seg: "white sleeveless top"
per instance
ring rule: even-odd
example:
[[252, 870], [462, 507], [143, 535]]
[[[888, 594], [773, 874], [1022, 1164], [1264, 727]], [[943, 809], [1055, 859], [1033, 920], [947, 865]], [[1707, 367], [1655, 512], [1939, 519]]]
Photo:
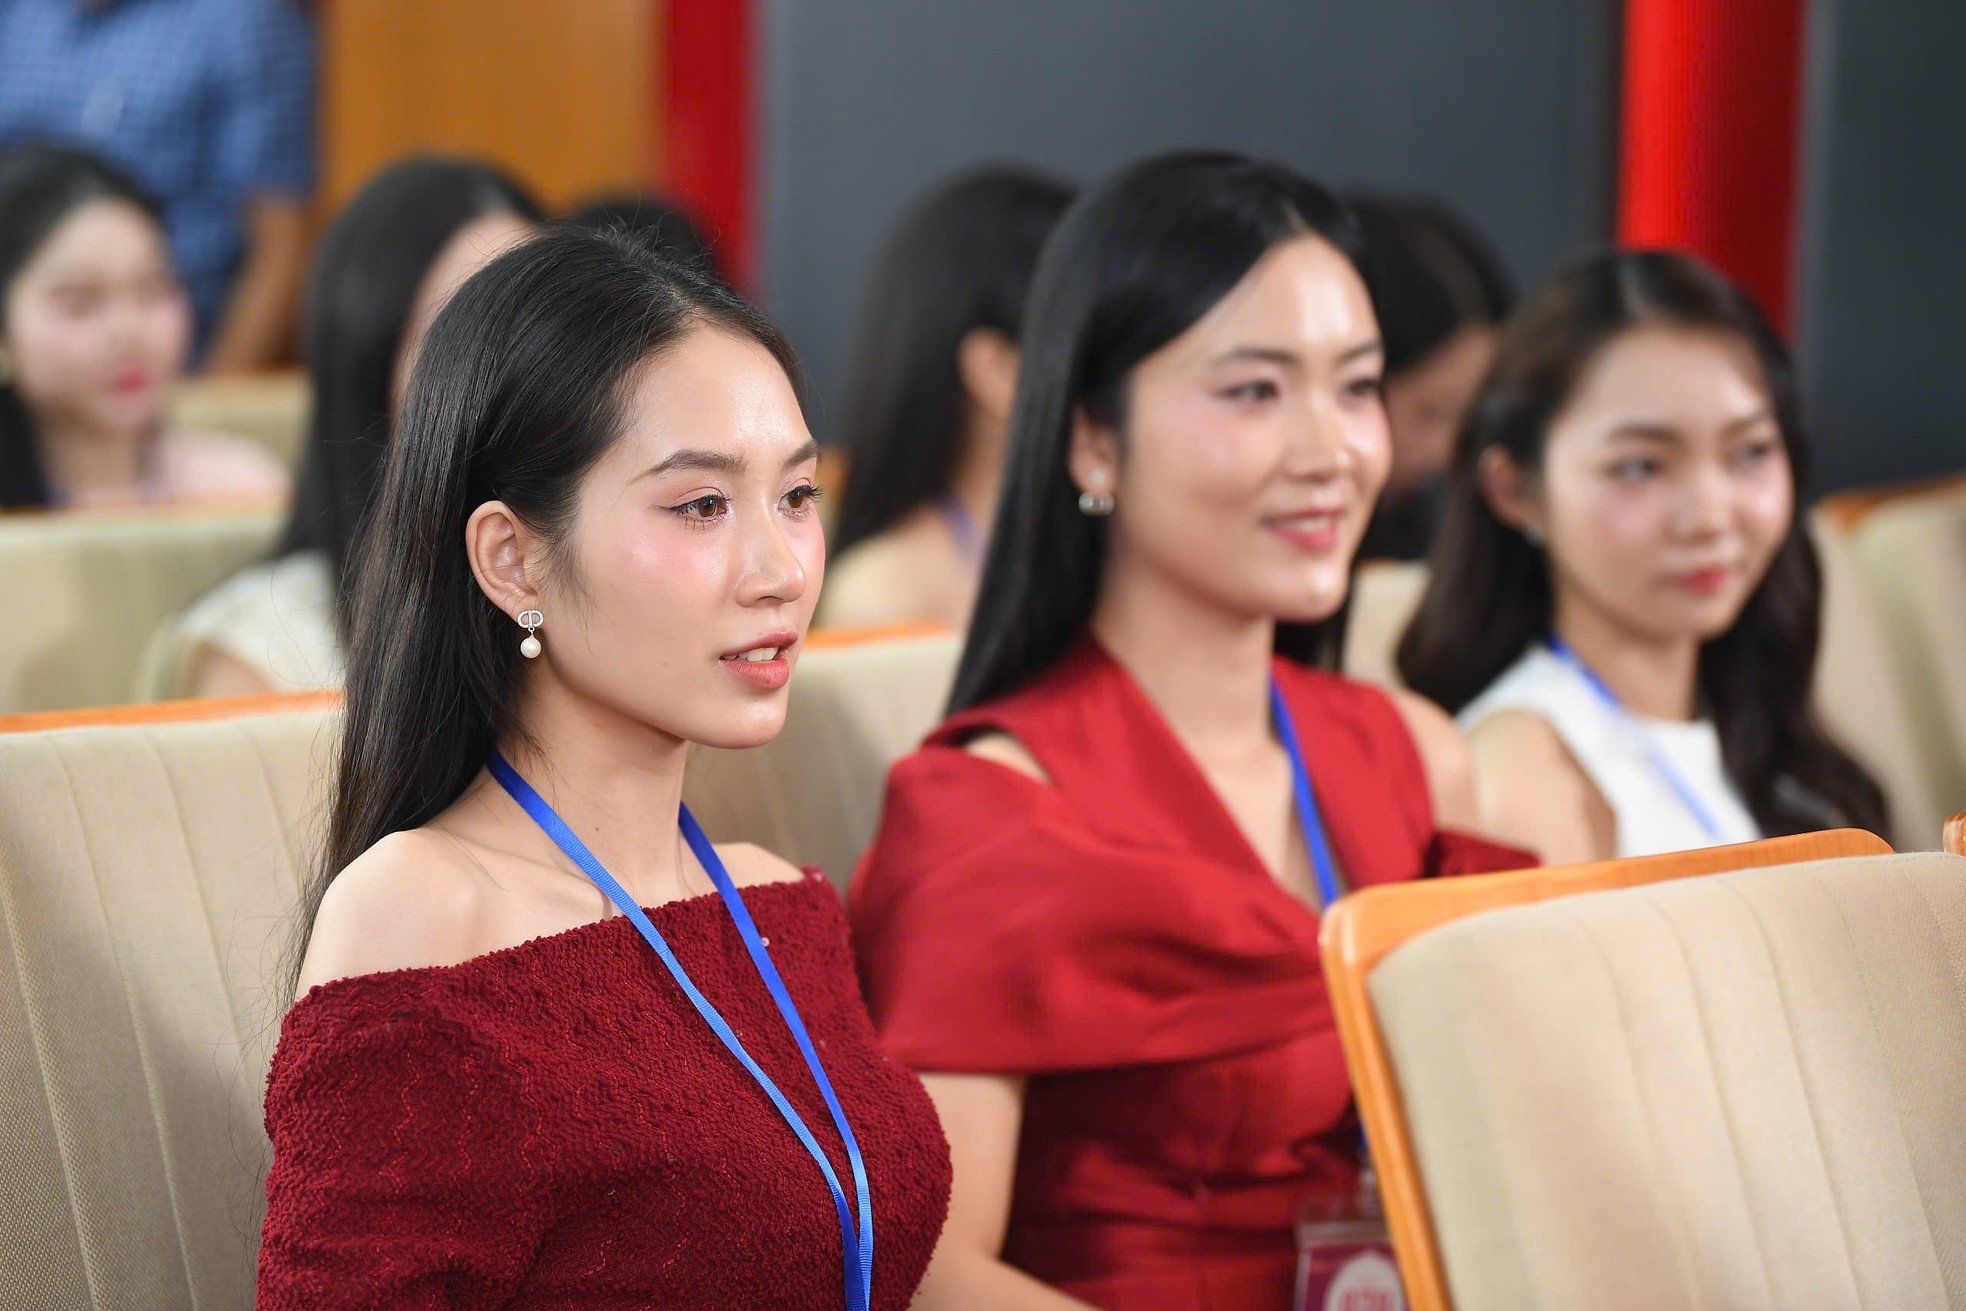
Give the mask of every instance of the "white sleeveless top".
[[1457, 722], [1465, 732], [1500, 710], [1521, 710], [1535, 713], [1548, 722], [1613, 812], [1616, 823], [1616, 856], [1628, 857], [1717, 845], [1715, 841], [1656, 766], [1651, 751], [1668, 763], [1717, 824], [1719, 844], [1756, 840], [1763, 835], [1725, 770], [1717, 731], [1711, 721], [1670, 722], [1623, 713], [1610, 706], [1578, 671], [1537, 642], [1460, 713]]
[[179, 639], [211, 646], [256, 669], [277, 692], [338, 688], [343, 682], [345, 657], [335, 625], [333, 584], [328, 559], [322, 552], [302, 551], [243, 570], [195, 602], [176, 622]]

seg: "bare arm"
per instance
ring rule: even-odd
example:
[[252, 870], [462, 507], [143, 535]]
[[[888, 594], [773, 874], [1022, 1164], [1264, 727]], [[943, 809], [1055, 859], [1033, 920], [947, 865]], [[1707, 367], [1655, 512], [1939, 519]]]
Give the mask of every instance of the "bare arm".
[[257, 669], [225, 651], [201, 643], [192, 655], [187, 683], [191, 697], [202, 698], [236, 697], [266, 694], [276, 690]]
[[1526, 710], [1502, 710], [1473, 727], [1468, 737], [1475, 765], [1481, 829], [1501, 841], [1537, 852], [1547, 864], [1566, 864], [1609, 859], [1616, 851], [1616, 820], [1607, 803], [1545, 718]]
[[1422, 758], [1437, 828], [1482, 832], [1476, 797], [1475, 764], [1468, 743], [1452, 719], [1431, 701], [1404, 689], [1388, 689]]
[[915, 1311], [971, 1311], [982, 1306], [997, 1311], [1090, 1311], [1086, 1304], [1067, 1296], [1002, 1262], [1001, 1253], [1009, 1215], [1023, 1105], [1024, 1079], [1009, 1076], [928, 1074], [922, 1080], [937, 1108], [950, 1145], [954, 1176], [948, 1221], [912, 1305]]
[[204, 369], [213, 374], [246, 372], [275, 364], [291, 342], [297, 321], [307, 246], [307, 210], [302, 200], [269, 193], [252, 199], [248, 204], [246, 256], [211, 341]]

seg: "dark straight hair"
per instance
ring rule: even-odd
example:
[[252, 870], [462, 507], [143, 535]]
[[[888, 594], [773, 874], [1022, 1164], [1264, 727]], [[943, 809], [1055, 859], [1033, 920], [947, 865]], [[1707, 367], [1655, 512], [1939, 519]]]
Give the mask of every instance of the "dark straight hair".
[[[1748, 295], [1713, 269], [1685, 255], [1663, 250], [1592, 254], [1565, 267], [1526, 301], [1503, 330], [1495, 363], [1458, 439], [1426, 593], [1397, 651], [1403, 682], [1454, 713], [1464, 708], [1551, 628], [1553, 597], [1546, 555], [1495, 515], [1480, 489], [1479, 464], [1488, 449], [1502, 450], [1527, 475], [1540, 471], [1549, 427], [1590, 365], [1620, 334], [1648, 325], [1727, 334], [1749, 346], [1758, 364], [1795, 480], [1798, 506], [1807, 483], [1808, 452], [1792, 365], [1786, 349]], [[1878, 786], [1815, 722], [1809, 700], [1819, 639], [1821, 575], [1805, 516], [1799, 512], [1761, 582], [1730, 629], [1701, 648], [1699, 684], [1720, 736], [1725, 768], [1763, 830], [1779, 835], [1845, 822], [1880, 831], [1885, 810]]]
[[597, 196], [564, 216], [570, 226], [592, 229], [624, 228], [646, 233], [660, 246], [675, 257], [696, 263], [716, 276], [723, 276], [710, 243], [687, 211], [676, 204], [655, 195], [629, 192]]
[[1430, 199], [1359, 193], [1347, 198], [1364, 238], [1365, 257], [1385, 349], [1385, 369], [1391, 378], [1421, 363], [1463, 328], [1472, 325], [1500, 326], [1514, 305], [1511, 281], [1494, 251], [1475, 229], [1445, 204]]
[[[88, 152], [52, 144], [26, 143], [0, 148], [0, 314], [4, 313], [8, 292], [18, 275], [62, 222], [83, 206], [102, 200], [136, 206], [162, 230], [163, 214], [156, 201], [127, 175]], [[10, 374], [0, 377], [0, 509], [38, 508], [50, 505], [54, 497], [40, 456], [34, 420]]]
[[852, 349], [837, 434], [851, 457], [831, 546], [836, 554], [897, 524], [916, 509], [948, 493], [963, 455], [968, 398], [959, 370], [960, 343], [974, 329], [991, 329], [1015, 339], [1042, 244], [1073, 197], [1070, 185], [1023, 167], [991, 166], [966, 171], [936, 187], [904, 213], [873, 263]]
[[[1360, 268], [1361, 244], [1351, 216], [1329, 192], [1280, 165], [1227, 152], [1181, 152], [1137, 161], [1087, 191], [1070, 207], [1045, 246], [1032, 286], [1021, 334], [1022, 360], [998, 512], [950, 704], [952, 713], [1003, 694], [1035, 678], [1060, 658], [1090, 620], [1103, 572], [1107, 539], [1103, 522], [1081, 514], [1067, 460], [1075, 410], [1124, 434], [1128, 383], [1139, 362], [1190, 328], [1278, 244], [1304, 234], [1321, 235]], [[1277, 651], [1307, 664], [1336, 665], [1345, 618], [1342, 610], [1317, 625], [1278, 624]]]
[[327, 558], [336, 598], [335, 625], [346, 642], [352, 610], [344, 585], [351, 546], [373, 498], [387, 444], [396, 364], [418, 289], [443, 248], [458, 231], [479, 218], [502, 212], [536, 220], [540, 209], [516, 181], [488, 165], [471, 160], [431, 156], [408, 159], [388, 167], [371, 179], [326, 228], [314, 259], [306, 301], [303, 344], [312, 391], [307, 447], [297, 481], [293, 508], [275, 555], [317, 550]]
[[[580, 480], [623, 431], [627, 391], [637, 368], [702, 325], [757, 342], [792, 374], [791, 350], [771, 322], [705, 270], [670, 256], [639, 234], [554, 228], [500, 256], [465, 282], [434, 320], [415, 365], [399, 433], [388, 449], [376, 511], [355, 556], [355, 600], [344, 717], [325, 852], [306, 898], [303, 924], [308, 932], [325, 888], [340, 871], [387, 834], [423, 825], [460, 796], [510, 722], [521, 664], [511, 621], [479, 589], [464, 550], [465, 523], [480, 504], [498, 499], [556, 550], [573, 526]], [[300, 952], [295, 951], [290, 983], [298, 976]]]

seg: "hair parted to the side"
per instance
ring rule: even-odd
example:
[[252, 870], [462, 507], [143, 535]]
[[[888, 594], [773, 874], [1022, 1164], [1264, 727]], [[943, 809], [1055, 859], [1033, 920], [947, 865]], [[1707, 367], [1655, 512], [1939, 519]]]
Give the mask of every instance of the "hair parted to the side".
[[1035, 267], [1046, 238], [1072, 199], [1071, 186], [1026, 168], [990, 166], [966, 171], [936, 187], [904, 214], [874, 260], [859, 315], [836, 432], [851, 457], [831, 546], [836, 555], [897, 524], [911, 513], [949, 492], [963, 456], [969, 400], [958, 362], [963, 339], [973, 330], [989, 328], [1015, 340]]
[[467, 159], [427, 156], [402, 160], [375, 175], [335, 217], [321, 237], [309, 279], [302, 337], [312, 396], [306, 448], [295, 487], [294, 504], [275, 556], [315, 550], [325, 555], [336, 592], [336, 627], [346, 642], [352, 617], [346, 577], [351, 546], [375, 493], [389, 437], [391, 399], [397, 361], [417, 294], [429, 269], [454, 235], [477, 219], [501, 213], [537, 220], [540, 208], [516, 181], [489, 165]]
[[[1442, 524], [1431, 555], [1428, 585], [1414, 619], [1399, 644], [1397, 662], [1404, 683], [1454, 713], [1466, 706], [1551, 628], [1553, 598], [1545, 554], [1495, 515], [1481, 491], [1478, 468], [1486, 451], [1499, 448], [1526, 474], [1540, 470], [1548, 431], [1592, 361], [1623, 332], [1649, 325], [1724, 333], [1747, 344], [1758, 364], [1795, 480], [1798, 507], [1807, 484], [1808, 449], [1789, 352], [1749, 296], [1719, 273], [1689, 256], [1667, 251], [1616, 251], [1589, 255], [1566, 266], [1525, 300], [1502, 330], [1496, 361], [1456, 443]], [[1878, 785], [1818, 726], [1809, 704], [1820, 630], [1821, 574], [1805, 515], [1798, 513], [1764, 577], [1730, 630], [1702, 647], [1699, 684], [1721, 738], [1724, 764], [1761, 828], [1772, 834], [1802, 832], [1842, 822], [1882, 832], [1885, 808]]]
[[[1329, 192], [1280, 165], [1227, 152], [1182, 152], [1153, 157], [1126, 167], [1080, 195], [1050, 235], [1033, 280], [1020, 337], [1022, 359], [998, 511], [950, 704], [951, 713], [1003, 694], [1037, 677], [1060, 658], [1089, 622], [1102, 576], [1107, 539], [1103, 521], [1082, 515], [1067, 463], [1075, 410], [1113, 427], [1124, 445], [1127, 389], [1134, 366], [1197, 323], [1274, 246], [1309, 232], [1330, 241], [1359, 269], [1362, 245], [1351, 217]], [[1308, 664], [1335, 665], [1345, 620], [1342, 610], [1319, 625], [1278, 625], [1277, 651]]]
[[794, 374], [791, 349], [768, 319], [701, 267], [665, 254], [645, 236], [557, 227], [504, 253], [465, 282], [433, 322], [413, 372], [399, 432], [387, 451], [378, 503], [355, 557], [346, 703], [325, 851], [304, 902], [301, 949], [295, 951], [288, 983], [296, 982], [305, 938], [326, 887], [339, 872], [385, 835], [423, 825], [461, 795], [501, 736], [519, 731], [511, 717], [522, 664], [512, 621], [481, 592], [466, 557], [465, 528], [470, 515], [484, 502], [499, 499], [553, 548], [572, 527], [581, 479], [623, 431], [625, 393], [638, 367], [702, 326], [754, 340]]
[[[62, 222], [86, 204], [113, 200], [136, 207], [163, 229], [161, 206], [134, 179], [88, 152], [61, 145], [27, 142], [0, 148], [0, 313], [4, 313], [7, 293], [17, 276]], [[9, 373], [0, 376], [0, 509], [39, 508], [49, 505], [52, 495], [37, 444], [34, 420]]]

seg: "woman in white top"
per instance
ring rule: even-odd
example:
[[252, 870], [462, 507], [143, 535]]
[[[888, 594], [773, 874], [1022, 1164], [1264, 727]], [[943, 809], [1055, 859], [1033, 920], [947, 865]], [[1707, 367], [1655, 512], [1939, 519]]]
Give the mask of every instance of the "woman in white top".
[[430, 319], [462, 280], [530, 229], [540, 210], [518, 183], [486, 165], [467, 160], [429, 157], [407, 160], [378, 173], [335, 219], [323, 236], [307, 295], [305, 345], [313, 397], [309, 441], [291, 518], [273, 560], [235, 575], [176, 619], [175, 648], [186, 652], [179, 684], [194, 695], [211, 696], [335, 687], [342, 683], [347, 620], [340, 580], [359, 526], [376, 491], [377, 477], [417, 348]]
[[1820, 576], [1815, 553], [1796, 509], [1806, 455], [1788, 354], [1746, 294], [1692, 258], [1663, 252], [1612, 252], [1570, 265], [1521, 306], [1503, 330], [1496, 361], [1460, 435], [1427, 592], [1398, 652], [1403, 680], [1458, 715], [1474, 750], [1485, 829], [1556, 864], [1714, 845], [1844, 824], [1879, 829], [1884, 809], [1875, 782], [1817, 726], [1808, 707], [1819, 625]]

